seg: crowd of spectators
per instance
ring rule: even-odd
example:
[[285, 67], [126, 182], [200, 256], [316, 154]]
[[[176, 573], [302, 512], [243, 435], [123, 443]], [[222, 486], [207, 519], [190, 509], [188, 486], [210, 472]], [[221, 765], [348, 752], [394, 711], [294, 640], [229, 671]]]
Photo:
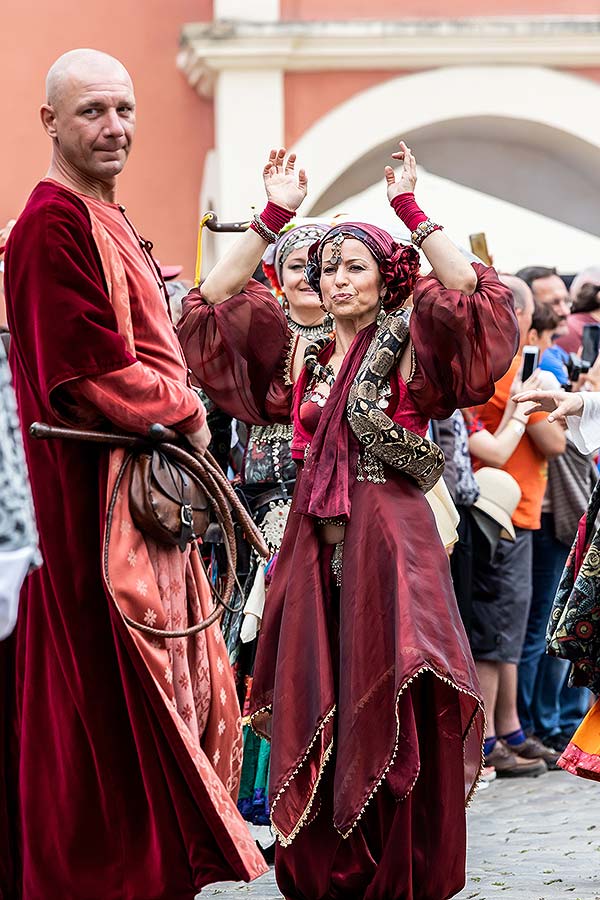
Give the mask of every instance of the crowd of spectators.
[[[569, 662], [546, 655], [546, 630], [553, 600], [581, 517], [598, 476], [595, 458], [581, 454], [561, 425], [511, 399], [521, 390], [599, 390], [600, 363], [593, 359], [581, 362], [583, 326], [600, 324], [600, 269], [591, 267], [572, 279], [560, 277], [556, 268], [532, 266], [500, 278], [512, 289], [520, 333], [520, 348], [508, 373], [497, 383], [494, 396], [482, 407], [457, 411], [451, 419], [434, 425], [447, 458], [446, 481], [460, 514], [457, 540], [450, 559], [458, 603], [471, 643], [486, 705], [486, 778], [536, 776], [556, 768], [556, 762], [589, 708], [591, 695], [586, 688], [569, 686]], [[523, 349], [530, 346], [539, 350], [539, 366], [523, 386]]]

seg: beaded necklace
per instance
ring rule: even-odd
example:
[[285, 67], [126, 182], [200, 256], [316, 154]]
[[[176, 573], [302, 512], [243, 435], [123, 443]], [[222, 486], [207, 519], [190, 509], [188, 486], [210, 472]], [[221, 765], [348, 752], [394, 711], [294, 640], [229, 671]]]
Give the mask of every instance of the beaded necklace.
[[288, 326], [291, 331], [310, 341], [317, 339], [323, 335], [326, 331], [326, 327], [324, 323], [320, 323], [313, 325], [304, 325], [295, 321], [288, 312], [285, 313]]

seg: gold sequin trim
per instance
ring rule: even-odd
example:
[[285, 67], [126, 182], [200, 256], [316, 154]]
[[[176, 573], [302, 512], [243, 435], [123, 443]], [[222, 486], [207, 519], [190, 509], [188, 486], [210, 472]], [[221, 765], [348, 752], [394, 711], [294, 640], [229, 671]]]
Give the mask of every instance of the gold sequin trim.
[[[320, 737], [326, 725], [335, 714], [336, 708], [335, 704], [325, 716], [317, 729], [300, 762], [285, 782], [272, 802], [270, 815], [272, 828], [282, 846], [289, 846], [302, 828], [306, 824], [309, 817], [324, 770], [333, 750], [333, 737], [323, 754], [317, 776], [308, 802], [290, 834], [286, 836], [281, 833], [274, 822], [273, 815], [277, 804], [286, 790], [305, 764], [315, 743]], [[265, 709], [257, 711], [258, 713], [267, 711], [269, 707]]]
[[252, 730], [257, 736], [266, 739], [270, 744], [270, 739], [257, 730], [254, 724], [254, 719], [260, 715], [267, 713], [272, 713], [272, 704], [268, 705], [260, 708], [253, 713], [248, 717], [248, 723], [252, 729]]
[[409, 374], [405, 382], [406, 385], [410, 384], [414, 377], [416, 369], [417, 363], [415, 348], [413, 343], [411, 342], [410, 350], [411, 362], [411, 366]]
[[[291, 833], [286, 838], [274, 824], [271, 811], [271, 826], [281, 846], [286, 847], [290, 845], [304, 825], [308, 823], [313, 804], [325, 769], [333, 750], [333, 738], [324, 752], [317, 777], [307, 805]], [[275, 800], [272, 808], [274, 808]]]
[[270, 444], [285, 441], [290, 442], [293, 437], [293, 426], [291, 425], [277, 423], [272, 425], [262, 426], [252, 426], [250, 432], [249, 445], [254, 446]]
[[[473, 698], [480, 710], [484, 712], [480, 698], [473, 692], [460, 687], [452, 680], [442, 675], [430, 666], [422, 666], [401, 686], [397, 694], [395, 707], [396, 725], [396, 737], [394, 747], [389, 761], [384, 768], [380, 776], [348, 831], [343, 832], [336, 828], [344, 839], [348, 838], [357, 826], [369, 804], [377, 792], [394, 763], [398, 752], [400, 731], [400, 723], [398, 705], [400, 697], [415, 679], [425, 672], [430, 672], [436, 677], [445, 682], [456, 690]], [[482, 742], [482, 755], [479, 769], [472, 787], [466, 799], [467, 807], [478, 785], [484, 763]], [[408, 789], [399, 802], [405, 799], [413, 789], [419, 776], [419, 771]], [[463, 738], [463, 756], [464, 754], [464, 743], [476, 719], [476, 710], [468, 728]]]
[[[485, 710], [479, 697], [473, 692], [459, 686], [453, 680], [442, 675], [430, 666], [423, 666], [406, 680], [397, 693], [395, 706], [396, 728], [396, 736], [393, 750], [389, 760], [350, 828], [345, 833], [335, 828], [344, 839], [348, 838], [362, 818], [369, 804], [377, 792], [394, 763], [398, 752], [400, 731], [400, 723], [398, 707], [400, 697], [415, 679], [425, 672], [429, 672], [459, 692], [471, 697], [477, 704], [468, 727], [462, 738], [464, 757], [464, 745], [477, 719], [478, 710], [483, 714], [483, 727], [485, 733]], [[302, 814], [289, 836], [282, 835], [273, 822], [272, 815], [276, 804], [305, 763], [313, 746], [329, 719], [335, 714], [336, 706], [334, 705], [317, 730], [301, 761], [281, 788], [271, 806], [271, 825], [281, 845], [289, 846], [302, 828], [307, 823], [324, 770], [333, 750], [333, 739], [326, 749], [310, 798]], [[464, 805], [468, 808], [477, 789], [485, 763], [482, 740], [480, 764], [471, 788]], [[272, 705], [268, 705], [254, 712], [250, 718], [250, 724], [257, 735], [265, 737], [254, 729], [253, 721], [254, 717], [272, 710]], [[405, 794], [400, 799], [399, 803], [412, 792], [420, 773], [420, 765], [417, 773]]]
[[292, 373], [292, 366], [299, 340], [300, 336], [297, 334], [291, 334], [285, 365], [284, 374], [284, 383], [289, 386], [293, 386]]

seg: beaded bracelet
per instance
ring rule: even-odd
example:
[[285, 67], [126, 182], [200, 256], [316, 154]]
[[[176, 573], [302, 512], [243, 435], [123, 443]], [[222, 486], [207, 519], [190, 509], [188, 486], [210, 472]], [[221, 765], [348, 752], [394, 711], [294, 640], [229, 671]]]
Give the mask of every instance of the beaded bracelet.
[[443, 227], [429, 219], [427, 219], [420, 223], [411, 235], [411, 242], [419, 249], [426, 238], [435, 231], [439, 230], [443, 230]]
[[258, 214], [254, 214], [250, 228], [256, 232], [262, 239], [268, 243], [275, 243], [278, 238], [278, 234], [273, 231], [266, 225]]
[[282, 228], [295, 217], [295, 212], [291, 211], [272, 202], [268, 201], [266, 206], [262, 213], [254, 215], [250, 228], [256, 232], [262, 239], [268, 243], [276, 243]]

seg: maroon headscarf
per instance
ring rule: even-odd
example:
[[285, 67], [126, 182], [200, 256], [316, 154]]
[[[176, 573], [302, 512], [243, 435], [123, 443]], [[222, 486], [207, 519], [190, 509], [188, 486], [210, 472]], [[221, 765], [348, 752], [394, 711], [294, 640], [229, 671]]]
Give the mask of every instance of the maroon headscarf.
[[373, 225], [360, 222], [346, 222], [330, 228], [323, 237], [310, 247], [305, 273], [307, 282], [319, 296], [322, 264], [322, 257], [324, 246], [340, 234], [361, 241], [371, 252], [377, 263], [387, 289], [387, 293], [383, 300], [383, 306], [388, 312], [402, 306], [413, 290], [419, 271], [419, 253], [411, 246], [398, 244], [388, 232]]

